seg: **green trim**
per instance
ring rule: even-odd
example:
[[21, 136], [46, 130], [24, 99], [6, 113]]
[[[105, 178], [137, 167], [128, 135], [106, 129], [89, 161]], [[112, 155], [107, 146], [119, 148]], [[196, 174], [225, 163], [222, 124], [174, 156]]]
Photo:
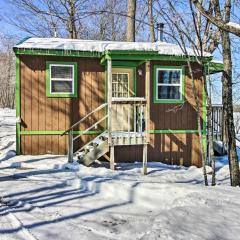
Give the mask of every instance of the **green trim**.
[[218, 72], [223, 72], [224, 68], [224, 64], [222, 62], [218, 62], [213, 60], [214, 61], [212, 61], [205, 65], [205, 66], [207, 69], [207, 75], [211, 74], [220, 73]]
[[[20, 134], [23, 135], [60, 135], [64, 133], [65, 131], [66, 130], [48, 131], [35, 130], [33, 131], [21, 131]], [[83, 135], [95, 135], [99, 134], [103, 132], [102, 130], [97, 130], [99, 131], [89, 131]], [[83, 133], [85, 131], [73, 131], [73, 135], [74, 133], [75, 135]]]
[[24, 55], [38, 55], [53, 56], [57, 56], [76, 57], [82, 57], [87, 58], [85, 57], [97, 58], [101, 58], [103, 54], [99, 52], [84, 51], [68, 50], [63, 50], [45, 49], [24, 49], [16, 47], [13, 48], [15, 54]]
[[[36, 55], [55, 56], [78, 57], [82, 57], [101, 58], [101, 63], [105, 63], [106, 59], [112, 58], [114, 60], [138, 60], [138, 61], [142, 60], [146, 61], [149, 60], [153, 60], [176, 61], [188, 61], [189, 57], [184, 56], [166, 55], [161, 55], [156, 51], [149, 51], [127, 50], [108, 50], [104, 52], [106, 53], [96, 52], [87, 51], [69, 50], [44, 49], [30, 49], [14, 47], [13, 49], [15, 53], [15, 54], [24, 55]], [[203, 60], [204, 62], [208, 62], [212, 60], [212, 57], [204, 57]], [[196, 62], [197, 60], [195, 56], [191, 56], [190, 61]]]
[[170, 133], [177, 134], [192, 133], [194, 134], [195, 132], [197, 135], [198, 131], [199, 130], [179, 130], [169, 129], [165, 129], [163, 130], [149, 130], [148, 133], [153, 134], [165, 134]]
[[[78, 74], [77, 65], [78, 67], [77, 62], [70, 62], [52, 61], [47, 61], [46, 64], [46, 96], [49, 97], [77, 97], [78, 89], [78, 79], [77, 72]], [[69, 93], [51, 93], [50, 90], [50, 74], [49, 70], [50, 64], [57, 64], [62, 65], [60, 64], [69, 65], [73, 65], [74, 67], [74, 83], [73, 81], [74, 87], [74, 92], [73, 94]]]
[[[188, 61], [197, 62], [197, 58], [195, 56], [187, 57], [183, 55], [184, 56], [166, 55], [161, 55], [157, 52], [159, 51], [137, 51], [129, 50], [131, 51], [123, 50], [113, 50], [109, 51], [105, 51], [105, 59], [107, 59], [111, 58], [113, 60], [146, 60], [144, 61], [150, 60], [154, 60], [173, 61]], [[208, 62], [212, 60], [212, 57], [204, 57], [203, 60], [203, 62]]]
[[[136, 67], [140, 65], [143, 61], [130, 61], [124, 60], [126, 61], [122, 61], [114, 60], [116, 61], [112, 61], [112, 67], [121, 66], [132, 67]], [[103, 57], [100, 62], [100, 64], [105, 65], [107, 65], [107, 59], [104, 57]]]
[[[179, 104], [184, 103], [185, 99], [185, 70], [184, 66], [170, 66], [154, 65], [153, 68], [153, 78], [154, 82], [153, 99], [153, 103], [170, 104]], [[157, 81], [156, 77], [157, 73], [156, 72], [157, 68], [166, 69], [181, 69], [182, 71], [182, 99], [180, 100], [171, 99], [161, 100], [157, 99], [156, 92]]]
[[[198, 130], [182, 130], [166, 129], [164, 130], [149, 130], [148, 133], [153, 134], [166, 134], [170, 133], [175, 134], [182, 134], [187, 133], [194, 134], [198, 134]], [[60, 131], [62, 130], [52, 131], [47, 131], [36, 130], [32, 131], [19, 131], [20, 135], [61, 135], [64, 131], [65, 130]], [[95, 135], [99, 134], [103, 132], [103, 130], [100, 130], [96, 131], [90, 131], [84, 134], [85, 135]], [[74, 133], [75, 135], [83, 133], [83, 131], [73, 131], [73, 135]]]
[[[16, 92], [15, 96], [16, 108], [16, 118], [20, 118], [21, 116], [21, 93], [20, 89], [21, 85], [20, 66], [20, 60], [19, 56], [16, 56]], [[20, 122], [17, 122], [16, 125], [16, 154], [19, 155], [21, 154], [21, 144], [20, 133], [21, 127]]]

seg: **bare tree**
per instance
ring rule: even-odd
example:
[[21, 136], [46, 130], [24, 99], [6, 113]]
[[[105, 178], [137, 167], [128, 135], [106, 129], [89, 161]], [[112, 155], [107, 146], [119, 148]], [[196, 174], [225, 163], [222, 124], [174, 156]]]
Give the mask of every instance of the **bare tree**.
[[127, 16], [128, 14], [127, 23], [127, 41], [134, 42], [135, 40], [135, 23], [136, 7], [136, 0], [128, 0], [128, 12]]
[[7, 21], [16, 26], [23, 31], [35, 36], [56, 36], [74, 38], [81, 37], [85, 36], [86, 32], [82, 22], [88, 15], [87, 11], [88, 7], [86, 0], [40, 0], [42, 1], [34, 0], [10, 0], [11, 4], [13, 5], [13, 9], [17, 9], [16, 14], [6, 15]]
[[232, 62], [231, 45], [230, 32], [240, 37], [240, 27], [236, 26], [229, 25], [231, 17], [231, 11], [232, 5], [231, 0], [225, 0], [223, 9], [221, 9], [221, 5], [219, 0], [214, 0], [214, 11], [210, 12], [205, 10], [203, 6], [200, 2], [196, 0], [192, 0], [192, 1], [200, 12], [213, 24], [220, 29], [221, 35], [224, 69], [222, 77], [223, 108], [224, 112], [224, 116], [226, 129], [225, 129], [227, 137], [228, 147], [228, 152], [229, 164], [231, 183], [232, 186], [240, 186], [240, 173], [239, 169], [238, 158], [236, 148], [236, 140], [234, 123], [233, 114], [233, 101], [232, 84], [233, 86], [232, 77]]
[[[240, 36], [240, 25], [235, 23], [230, 22], [230, 18], [228, 18], [227, 15], [225, 21], [221, 16], [221, 12], [219, 12], [220, 8], [220, 5], [219, 0], [216, 0], [210, 1], [215, 4], [214, 5], [216, 12], [215, 10], [216, 15], [211, 14], [211, 12], [207, 11], [204, 7], [202, 1], [196, 0], [192, 0], [192, 2], [197, 8], [201, 14], [207, 18], [210, 22], [216, 26], [221, 30], [224, 32], [228, 32], [237, 35], [235, 36]], [[224, 2], [228, 5], [229, 5], [227, 1]], [[231, 6], [231, 1], [229, 1], [229, 2]]]
[[151, 42], [155, 42], [156, 38], [155, 40], [155, 32], [154, 25], [153, 10], [153, 0], [148, 0], [148, 14], [149, 18], [150, 32], [150, 36]]
[[[179, 44], [186, 56], [188, 56], [187, 47], [188, 46], [194, 50], [196, 59], [202, 69], [201, 70], [202, 73], [206, 72], [205, 63], [203, 59], [204, 53], [205, 52], [213, 53], [218, 46], [220, 42], [220, 32], [217, 28], [212, 25], [210, 21], [201, 16], [198, 12], [194, 10], [190, 2], [189, 8], [188, 9], [184, 3], [184, 9], [178, 1], [174, 1], [166, 0], [163, 4], [159, 4], [158, 9], [161, 11], [159, 15], [162, 15], [164, 20], [167, 24], [168, 28], [165, 32], [166, 33]], [[213, 149], [213, 143], [211, 123], [211, 99], [208, 93], [207, 82], [205, 74], [203, 74], [202, 81], [205, 90], [208, 108], [207, 113], [208, 125], [208, 140], [210, 148], [210, 155], [209, 157], [212, 163], [213, 170], [212, 179], [212, 185], [215, 185], [215, 165]], [[194, 70], [192, 67], [190, 60], [188, 62], [188, 67], [190, 70], [190, 74], [192, 79], [193, 91], [196, 104], [196, 109], [198, 116], [198, 127], [200, 139], [202, 139], [202, 135], [201, 133], [202, 129], [201, 124], [201, 109], [198, 96], [195, 87], [195, 81], [193, 78]], [[203, 173], [206, 185], [208, 184], [205, 166], [206, 160], [206, 154], [204, 150], [203, 144], [201, 144], [202, 160], [203, 169]], [[212, 1], [208, 5], [208, 10], [212, 12], [213, 6]], [[183, 9], [184, 13], [189, 13], [187, 14], [182, 14], [179, 9]]]
[[[88, 31], [90, 32], [89, 36], [91, 39], [108, 40], [120, 40], [124, 41], [126, 38], [126, 9], [127, 5], [124, 1], [110, 0], [105, 0], [103, 3], [99, 4], [99, 1], [96, 0], [92, 9], [93, 13], [95, 12], [95, 14], [91, 16], [92, 22], [92, 24], [95, 26], [93, 30]], [[87, 26], [88, 29], [91, 29], [91, 26]]]
[[7, 36], [1, 35], [0, 38], [0, 107], [14, 108], [15, 104], [15, 74], [14, 55], [12, 49], [14, 38], [11, 36]]

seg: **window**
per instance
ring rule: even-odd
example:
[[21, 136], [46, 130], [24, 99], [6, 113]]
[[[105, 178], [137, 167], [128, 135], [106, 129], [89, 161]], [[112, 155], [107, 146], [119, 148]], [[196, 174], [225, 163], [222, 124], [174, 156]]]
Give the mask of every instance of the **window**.
[[125, 98], [135, 96], [135, 71], [136, 71], [134, 67], [114, 67], [112, 70], [112, 97], [119, 98]]
[[47, 96], [54, 97], [72, 97], [77, 96], [77, 64], [68, 62], [64, 63], [52, 62], [47, 62]]
[[112, 76], [112, 96], [115, 97], [129, 97], [129, 90], [128, 92], [129, 86], [129, 74], [127, 73], [113, 73]]
[[182, 102], [183, 100], [183, 69], [178, 67], [156, 67], [155, 65], [154, 69], [155, 73], [155, 84], [154, 97], [154, 101], [157, 103], [175, 103]]

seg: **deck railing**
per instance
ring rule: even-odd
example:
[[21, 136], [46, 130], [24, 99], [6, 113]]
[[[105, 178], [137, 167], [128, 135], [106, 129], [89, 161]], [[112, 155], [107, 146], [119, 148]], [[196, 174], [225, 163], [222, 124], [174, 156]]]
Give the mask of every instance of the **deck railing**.
[[130, 134], [144, 134], [145, 128], [145, 118], [146, 100], [145, 98], [133, 97], [129, 98], [112, 98], [112, 131], [115, 132], [124, 132]]

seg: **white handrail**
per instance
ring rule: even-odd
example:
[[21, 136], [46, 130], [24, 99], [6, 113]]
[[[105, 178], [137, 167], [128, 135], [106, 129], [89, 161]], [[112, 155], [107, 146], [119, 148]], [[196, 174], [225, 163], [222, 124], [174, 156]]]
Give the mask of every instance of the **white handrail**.
[[100, 110], [108, 105], [109, 104], [105, 103], [101, 105], [95, 109], [91, 112], [89, 113], [77, 122], [75, 123], [68, 129], [63, 133], [60, 135], [62, 136], [68, 132], [72, 129], [77, 126], [87, 118], [94, 113]]

